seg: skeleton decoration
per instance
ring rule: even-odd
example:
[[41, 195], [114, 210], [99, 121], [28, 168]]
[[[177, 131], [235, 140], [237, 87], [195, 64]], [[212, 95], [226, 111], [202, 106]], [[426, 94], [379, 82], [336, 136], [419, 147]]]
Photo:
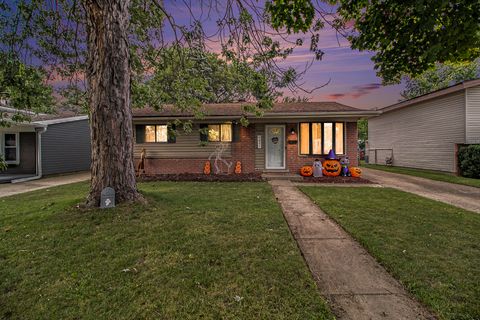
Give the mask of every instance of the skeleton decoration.
[[224, 153], [228, 147], [228, 144], [224, 143], [220, 143], [222, 144], [217, 145], [215, 149], [210, 155], [208, 159], [209, 161], [213, 158], [215, 159], [214, 164], [215, 174], [221, 174], [222, 172], [221, 164], [223, 163], [227, 168], [227, 174], [230, 174], [230, 170], [233, 164], [233, 162], [225, 160], [222, 157]]

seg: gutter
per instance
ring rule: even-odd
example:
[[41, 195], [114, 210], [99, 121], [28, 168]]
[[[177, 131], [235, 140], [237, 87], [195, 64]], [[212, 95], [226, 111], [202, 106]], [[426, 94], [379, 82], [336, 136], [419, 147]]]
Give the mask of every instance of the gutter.
[[41, 149], [42, 151], [41, 135], [47, 131], [47, 126], [42, 126], [41, 128], [37, 129], [36, 128], [37, 136], [37, 141], [36, 168], [36, 175], [32, 177], [28, 177], [19, 179], [12, 180], [11, 183], [17, 183], [30, 181], [35, 180], [42, 178], [42, 154]]

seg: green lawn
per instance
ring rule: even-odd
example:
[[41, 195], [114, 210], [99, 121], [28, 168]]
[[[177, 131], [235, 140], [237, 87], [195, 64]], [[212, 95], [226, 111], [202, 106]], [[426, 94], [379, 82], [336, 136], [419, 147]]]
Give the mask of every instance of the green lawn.
[[11, 319], [282, 319], [332, 319], [332, 315], [321, 297], [290, 233], [269, 186], [263, 183], [193, 183], [157, 182], [140, 184], [140, 188], [149, 200], [148, 206], [120, 206], [115, 209], [86, 211], [74, 207], [85, 197], [88, 186], [84, 183], [76, 184], [0, 199], [0, 318]]
[[406, 286], [409, 291], [443, 319], [480, 319], [480, 215], [445, 204], [393, 189], [381, 188], [302, 187], [303, 191], [311, 197], [323, 210], [340, 224], [351, 234], [398, 279]]
[[372, 164], [367, 164], [362, 161], [361, 164], [362, 167], [380, 170], [395, 173], [403, 174], [425, 178], [440, 181], [458, 184], [476, 187], [480, 188], [480, 179], [476, 179], [463, 177], [437, 171], [410, 168], [389, 166]]

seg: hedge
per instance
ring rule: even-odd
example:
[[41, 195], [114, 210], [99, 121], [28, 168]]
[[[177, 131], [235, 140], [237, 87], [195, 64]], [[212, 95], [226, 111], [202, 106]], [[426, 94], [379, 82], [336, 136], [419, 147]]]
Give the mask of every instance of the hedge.
[[466, 177], [480, 179], [480, 143], [475, 145], [471, 145], [465, 146], [460, 147], [458, 153], [458, 163], [461, 174]]

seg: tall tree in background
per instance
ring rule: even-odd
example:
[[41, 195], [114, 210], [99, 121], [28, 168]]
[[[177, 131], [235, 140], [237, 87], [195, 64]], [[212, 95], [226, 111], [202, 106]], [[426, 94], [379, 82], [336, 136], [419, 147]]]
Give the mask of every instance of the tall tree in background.
[[[480, 0], [460, 0], [456, 1], [446, 0], [420, 0], [416, 1], [392, 0], [387, 1], [379, 0], [366, 1], [350, 0], [329, 0], [328, 2], [338, 6], [335, 18], [326, 22], [338, 30], [341, 35], [349, 39], [353, 49], [374, 51], [373, 61], [378, 75], [387, 83], [398, 83], [404, 75], [416, 76], [433, 67], [435, 63], [472, 61], [480, 55]], [[278, 29], [285, 28], [290, 32], [302, 31], [323, 26], [325, 22], [321, 2], [313, 0], [267, 1], [267, 7], [272, 17], [273, 26]]]
[[405, 76], [406, 88], [401, 94], [403, 98], [410, 99], [453, 85], [460, 83], [464, 81], [476, 79], [480, 77], [480, 58], [472, 62], [450, 63], [441, 64], [437, 63], [434, 67], [415, 77]]

